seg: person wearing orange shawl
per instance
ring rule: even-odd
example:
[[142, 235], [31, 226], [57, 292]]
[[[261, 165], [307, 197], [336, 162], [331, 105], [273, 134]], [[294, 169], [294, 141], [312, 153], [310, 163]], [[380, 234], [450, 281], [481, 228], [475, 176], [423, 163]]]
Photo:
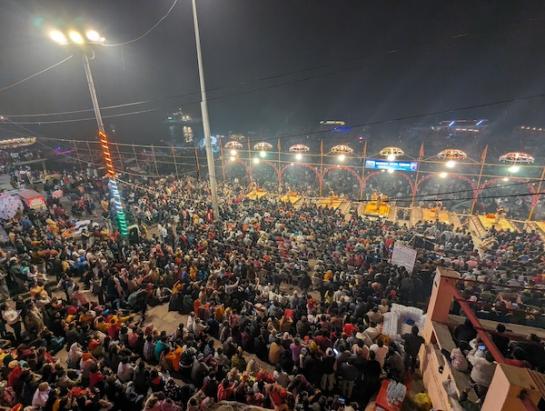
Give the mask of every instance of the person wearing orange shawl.
[[173, 285], [172, 289], [172, 293], [175, 294], [177, 294], [182, 292], [184, 287], [184, 283], [180, 280], [179, 280]]
[[170, 370], [174, 371], [175, 372], [179, 372], [180, 370], [180, 360], [184, 351], [183, 348], [178, 345], [177, 345], [175, 349], [171, 349], [165, 356], [165, 360], [166, 360]]
[[191, 281], [196, 281], [197, 277], [198, 270], [196, 265], [194, 264], [193, 264], [190, 266], [189, 273]]
[[327, 270], [329, 271], [326, 271], [323, 277], [323, 281], [326, 282], [331, 282], [333, 279], [333, 272], [331, 270]]

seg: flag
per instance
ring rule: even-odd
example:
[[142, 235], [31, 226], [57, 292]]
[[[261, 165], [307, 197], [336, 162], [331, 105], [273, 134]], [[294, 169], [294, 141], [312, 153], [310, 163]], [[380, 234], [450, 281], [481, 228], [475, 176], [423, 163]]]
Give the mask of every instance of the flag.
[[483, 150], [481, 154], [481, 162], [484, 163], [487, 156], [488, 145], [486, 145]]
[[424, 147], [423, 142], [420, 147], [419, 154], [419, 158], [421, 159], [423, 158], [425, 154], [424, 151]]

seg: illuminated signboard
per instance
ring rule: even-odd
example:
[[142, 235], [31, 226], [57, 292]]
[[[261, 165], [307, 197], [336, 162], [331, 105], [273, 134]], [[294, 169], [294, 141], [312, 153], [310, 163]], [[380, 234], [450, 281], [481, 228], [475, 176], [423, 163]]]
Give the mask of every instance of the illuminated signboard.
[[417, 169], [417, 162], [403, 161], [394, 161], [380, 160], [368, 159], [365, 163], [365, 168], [369, 169], [384, 170], [390, 169], [400, 171], [415, 172]]

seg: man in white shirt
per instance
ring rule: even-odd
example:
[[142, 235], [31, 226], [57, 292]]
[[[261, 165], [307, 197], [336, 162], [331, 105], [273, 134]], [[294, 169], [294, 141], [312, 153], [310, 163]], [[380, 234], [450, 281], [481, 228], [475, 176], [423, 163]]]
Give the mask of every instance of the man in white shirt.
[[20, 311], [15, 310], [14, 308], [9, 306], [7, 303], [3, 303], [0, 307], [1, 313], [3, 319], [13, 330], [15, 335], [16, 341], [20, 341], [21, 337], [21, 324]]

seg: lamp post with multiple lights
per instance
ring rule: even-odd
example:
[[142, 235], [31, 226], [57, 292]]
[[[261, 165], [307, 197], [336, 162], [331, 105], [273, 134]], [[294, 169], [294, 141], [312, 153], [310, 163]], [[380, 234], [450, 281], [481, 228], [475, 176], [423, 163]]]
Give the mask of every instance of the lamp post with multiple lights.
[[210, 134], [210, 127], [208, 113], [207, 98], [204, 75], [203, 62], [201, 48], [200, 36], [196, 0], [192, 0], [192, 7], [197, 57], [200, 84], [201, 98], [201, 109], [203, 120], [203, 125], [205, 148], [207, 160], [208, 172], [212, 205], [213, 209], [214, 219], [217, 220], [220, 218], [219, 212], [215, 166]]
[[59, 45], [64, 46], [75, 46], [82, 52], [84, 69], [88, 85], [98, 129], [98, 135], [109, 181], [109, 186], [111, 197], [115, 207], [118, 227], [121, 234], [125, 238], [128, 234], [128, 230], [125, 212], [122, 203], [116, 179], [116, 174], [110, 151], [109, 140], [104, 125], [97, 96], [88, 56], [89, 51], [94, 58], [94, 53], [91, 46], [104, 44], [105, 39], [95, 30], [87, 30], [84, 37], [78, 30], [69, 30], [66, 34], [60, 30], [54, 29], [49, 32], [49, 38]]

